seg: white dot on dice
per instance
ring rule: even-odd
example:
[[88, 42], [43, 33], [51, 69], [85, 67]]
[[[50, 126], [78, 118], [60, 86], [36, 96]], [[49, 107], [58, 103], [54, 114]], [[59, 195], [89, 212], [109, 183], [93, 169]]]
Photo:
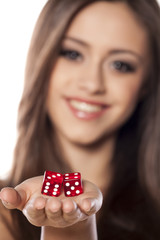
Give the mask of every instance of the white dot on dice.
[[51, 179], [51, 177], [49, 176], [46, 178]]
[[78, 175], [78, 173], [74, 173], [74, 175]]
[[57, 174], [57, 176], [62, 176], [59, 174]]
[[71, 190], [74, 190], [76, 188], [73, 186], [72, 185]]
[[56, 178], [56, 176], [54, 175], [51, 176], [54, 178]]
[[45, 189], [49, 189], [49, 186], [45, 186]]
[[70, 186], [70, 183], [66, 183], [66, 186]]
[[69, 174], [65, 174], [65, 176], [69, 176]]
[[75, 182], [75, 185], [78, 186], [79, 184], [79, 182]]
[[69, 191], [67, 191], [67, 195], [70, 195], [72, 193]]
[[44, 190], [44, 193], [47, 193], [48, 191], [49, 190]]
[[49, 181], [48, 183], [47, 181], [46, 185], [50, 185]]
[[53, 195], [57, 195], [57, 193], [55, 192], [53, 192]]
[[57, 192], [59, 190], [56, 188], [52, 191]]
[[56, 183], [55, 188], [59, 188], [59, 185], [57, 184]]
[[76, 190], [76, 193], [79, 194], [81, 192], [78, 190]]

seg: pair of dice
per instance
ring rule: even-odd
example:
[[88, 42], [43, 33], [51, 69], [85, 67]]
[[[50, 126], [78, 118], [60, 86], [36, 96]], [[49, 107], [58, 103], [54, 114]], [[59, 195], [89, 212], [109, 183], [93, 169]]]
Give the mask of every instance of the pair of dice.
[[63, 184], [65, 196], [70, 197], [76, 196], [81, 194], [83, 191], [81, 178], [81, 174], [79, 172], [73, 173], [67, 173], [63, 175], [60, 173], [49, 171], [45, 171], [44, 176], [42, 188], [41, 193], [45, 195], [58, 197], [61, 193], [61, 189]]

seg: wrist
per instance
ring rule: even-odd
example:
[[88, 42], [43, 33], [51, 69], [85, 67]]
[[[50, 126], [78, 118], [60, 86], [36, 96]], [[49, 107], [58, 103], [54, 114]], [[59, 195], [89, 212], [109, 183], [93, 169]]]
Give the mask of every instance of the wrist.
[[51, 239], [58, 240], [68, 240], [72, 239], [81, 240], [86, 240], [90, 239], [91, 240], [97, 240], [97, 233], [96, 220], [96, 216], [94, 215], [90, 216], [89, 215], [88, 219], [81, 222], [79, 222], [69, 227], [61, 228], [57, 228], [53, 227], [45, 226], [42, 227], [41, 236], [41, 240], [53, 240]]

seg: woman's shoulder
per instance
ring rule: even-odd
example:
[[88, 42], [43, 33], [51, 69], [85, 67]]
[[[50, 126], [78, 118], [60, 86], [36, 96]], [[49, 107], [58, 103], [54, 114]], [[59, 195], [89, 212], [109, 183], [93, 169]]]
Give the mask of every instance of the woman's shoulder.
[[[11, 232], [10, 226], [14, 226], [12, 217], [11, 212], [11, 211], [5, 208], [1, 201], [0, 202], [0, 240], [6, 239], [9, 240], [14, 240], [14, 239]], [[4, 181], [0, 181], [0, 190], [4, 187], [6, 186], [6, 182]]]
[[4, 219], [12, 221], [10, 220], [12, 220], [10, 210], [6, 209], [3, 205], [1, 201], [0, 202], [0, 218], [1, 220]]
[[14, 239], [11, 232], [10, 227], [11, 226], [13, 226], [13, 222], [11, 214], [9, 210], [4, 207], [1, 201], [0, 202], [0, 240], [6, 239], [9, 240], [14, 240]]

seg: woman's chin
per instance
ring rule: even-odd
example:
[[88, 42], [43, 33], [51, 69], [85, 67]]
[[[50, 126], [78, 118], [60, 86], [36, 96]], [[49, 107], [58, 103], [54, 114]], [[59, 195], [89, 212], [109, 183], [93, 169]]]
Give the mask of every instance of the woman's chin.
[[95, 136], [87, 135], [87, 134], [84, 136], [85, 135], [74, 138], [71, 139], [72, 144], [74, 144], [78, 146], [85, 147], [93, 147], [95, 146], [96, 147], [100, 145], [98, 143], [102, 144], [103, 143], [107, 140], [107, 137], [105, 136], [98, 136], [100, 135]]

